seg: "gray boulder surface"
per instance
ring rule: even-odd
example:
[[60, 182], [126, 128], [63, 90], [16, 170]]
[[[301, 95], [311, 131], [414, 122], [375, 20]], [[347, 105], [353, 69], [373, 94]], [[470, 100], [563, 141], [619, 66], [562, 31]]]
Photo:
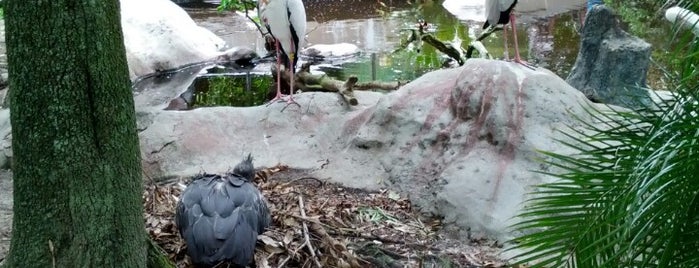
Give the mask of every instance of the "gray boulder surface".
[[582, 33], [581, 46], [576, 61], [570, 74], [566, 80], [570, 85], [584, 93], [588, 98], [596, 102], [612, 104], [629, 108], [639, 108], [650, 104], [650, 98], [647, 90], [639, 87], [646, 87], [646, 76], [650, 61], [651, 45], [639, 38], [631, 35], [621, 29], [617, 17], [610, 8], [598, 4], [587, 15]]
[[581, 125], [572, 115], [586, 118], [580, 103], [589, 103], [583, 95], [554, 74], [544, 69], [531, 70], [515, 63], [473, 59], [460, 68], [430, 72], [392, 93], [356, 92], [359, 106], [347, 106], [336, 93], [299, 93], [296, 98], [301, 107], [278, 102], [269, 106], [204, 108], [183, 112], [139, 107], [139, 124], [144, 170], [152, 178], [167, 178], [193, 175], [203, 171], [215, 173], [224, 172], [246, 153], [252, 152], [258, 166], [273, 166], [280, 163], [308, 171], [312, 176], [363, 189], [394, 189], [407, 196], [426, 212], [440, 215], [463, 230], [467, 229], [497, 238], [507, 238], [513, 235], [507, 228], [520, 209], [526, 193], [533, 185], [552, 179], [531, 170], [548, 169], [540, 160], [537, 149], [565, 153], [567, 149], [553, 140], [564, 137], [557, 131]]

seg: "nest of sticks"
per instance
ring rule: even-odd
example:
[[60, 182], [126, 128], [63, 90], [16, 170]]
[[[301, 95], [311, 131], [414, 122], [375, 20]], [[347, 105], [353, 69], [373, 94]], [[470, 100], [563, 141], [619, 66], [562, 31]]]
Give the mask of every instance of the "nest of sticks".
[[[255, 255], [257, 267], [453, 267], [505, 267], [506, 263], [498, 258], [501, 248], [497, 243], [486, 239], [471, 239], [465, 242], [445, 233], [441, 219], [421, 217], [406, 198], [390, 190], [372, 191], [348, 188], [305, 175], [303, 171], [289, 170], [283, 165], [257, 171], [255, 182], [267, 199], [273, 221], [271, 227], [259, 237]], [[147, 181], [143, 196], [145, 208], [146, 227], [151, 238], [158, 244], [177, 267], [193, 267], [186, 253], [186, 245], [179, 235], [173, 219], [179, 196], [191, 178], [159, 182]]]

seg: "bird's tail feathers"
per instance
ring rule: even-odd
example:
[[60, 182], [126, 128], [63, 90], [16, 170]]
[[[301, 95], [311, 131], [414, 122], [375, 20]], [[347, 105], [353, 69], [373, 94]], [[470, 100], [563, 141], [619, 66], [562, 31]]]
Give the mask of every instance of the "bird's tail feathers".
[[254, 170], [254, 166], [252, 162], [253, 160], [251, 154], [247, 154], [249, 155], [240, 162], [233, 170], [233, 174], [244, 178], [248, 180], [248, 181], [252, 181], [253, 180], [255, 171]]

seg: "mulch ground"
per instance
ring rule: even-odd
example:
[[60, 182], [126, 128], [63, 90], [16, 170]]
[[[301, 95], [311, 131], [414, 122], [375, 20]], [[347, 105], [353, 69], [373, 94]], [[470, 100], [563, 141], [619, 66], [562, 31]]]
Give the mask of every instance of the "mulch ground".
[[[386, 190], [375, 192], [348, 188], [307, 176], [303, 171], [288, 170], [284, 165], [258, 171], [255, 182], [266, 197], [273, 217], [272, 226], [259, 238], [255, 256], [258, 267], [461, 267], [505, 267], [507, 263], [497, 258], [502, 249], [494, 242], [483, 239], [464, 242], [446, 234], [440, 219], [422, 217], [406, 198], [394, 192]], [[186, 246], [180, 237], [174, 222], [174, 212], [181, 192], [189, 181], [185, 178], [158, 183], [148, 182], [143, 195], [146, 209], [146, 226], [151, 236], [164, 250], [177, 267], [192, 267], [186, 254]]]

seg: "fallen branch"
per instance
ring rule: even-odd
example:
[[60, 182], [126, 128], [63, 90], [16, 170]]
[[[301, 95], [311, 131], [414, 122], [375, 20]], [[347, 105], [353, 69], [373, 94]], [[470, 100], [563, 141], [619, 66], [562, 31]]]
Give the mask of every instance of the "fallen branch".
[[[406, 81], [382, 82], [378, 81], [360, 82], [356, 76], [352, 76], [345, 81], [337, 80], [330, 77], [324, 74], [316, 75], [310, 73], [310, 69], [311, 63], [304, 63], [296, 74], [295, 79], [295, 86], [302, 91], [307, 92], [336, 92], [349, 104], [354, 106], [359, 104], [354, 94], [354, 90], [384, 90], [389, 91], [396, 90], [401, 86], [407, 83]], [[289, 81], [289, 72], [281, 72], [282, 80], [285, 84], [281, 88], [288, 87], [285, 81]], [[273, 76], [276, 76], [276, 71], [272, 70]]]
[[481, 58], [485, 58], [490, 57], [490, 55], [481, 41], [496, 31], [500, 30], [504, 29], [503, 28], [495, 26], [491, 26], [484, 31], [473, 41], [469, 44], [466, 54], [466, 58], [471, 58], [474, 50], [477, 50], [481, 56]]
[[464, 60], [462, 57], [461, 52], [455, 48], [451, 44], [447, 44], [437, 39], [430, 34], [425, 34], [421, 36], [421, 40], [431, 45], [443, 53], [447, 55], [458, 62], [460, 66], [464, 64]]
[[490, 58], [490, 55], [481, 41], [494, 32], [503, 29], [498, 27], [491, 27], [480, 34], [478, 38], [470, 43], [466, 52], [465, 55], [452, 45], [438, 39], [431, 34], [426, 32], [429, 25], [425, 22], [422, 21], [418, 23], [418, 29], [406, 29], [411, 32], [411, 33], [407, 40], [401, 43], [399, 48], [393, 52], [396, 52], [406, 48], [411, 43], [415, 43], [420, 47], [422, 42], [426, 43], [458, 62], [460, 66], [464, 64], [466, 60], [472, 58], [474, 50], [479, 52], [481, 58]]
[[[465, 59], [462, 57], [462, 53], [452, 45], [441, 41], [436, 38], [431, 34], [425, 31], [430, 27], [428, 23], [421, 20], [418, 23], [417, 29], [407, 29], [405, 30], [412, 32], [408, 38], [405, 42], [401, 42], [400, 47], [393, 52], [396, 52], [405, 49], [409, 44], [413, 43], [417, 43], [417, 46], [420, 47], [422, 42], [426, 43], [432, 46], [436, 49], [445, 54], [459, 63], [459, 65], [463, 65], [465, 63]], [[419, 47], [418, 50], [419, 53]]]

